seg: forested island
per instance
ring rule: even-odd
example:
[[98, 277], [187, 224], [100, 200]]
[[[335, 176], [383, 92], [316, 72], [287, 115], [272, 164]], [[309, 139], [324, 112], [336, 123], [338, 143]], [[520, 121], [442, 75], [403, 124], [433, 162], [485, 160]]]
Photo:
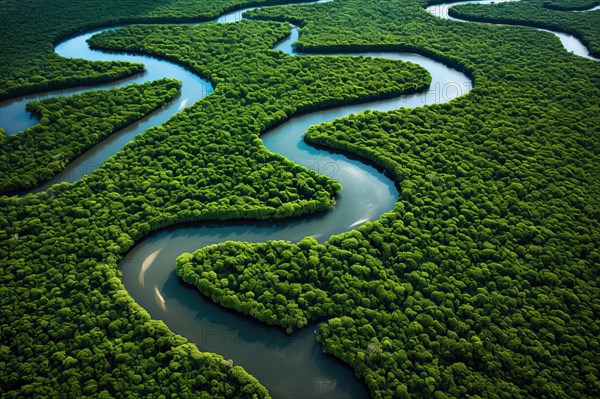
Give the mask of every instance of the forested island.
[[[53, 45], [94, 28], [124, 25], [91, 37], [88, 44], [97, 51], [143, 54], [176, 63], [211, 83], [215, 92], [183, 108], [164, 123], [140, 134], [79, 182], [55, 184], [45, 191], [27, 194], [104, 139], [165, 106], [178, 95], [181, 85], [177, 77], [27, 103], [27, 110], [40, 118], [36, 125], [18, 133], [0, 135], [0, 327], [0, 397], [141, 397], [278, 398], [242, 365], [189, 341], [136, 303], [121, 281], [120, 260], [149, 234], [173, 226], [224, 222], [269, 223], [297, 220], [334, 209], [345, 190], [335, 178], [303, 166], [267, 149], [260, 136], [295, 116], [342, 106], [425, 92], [432, 75], [414, 63], [343, 54], [363, 52], [413, 52], [452, 67], [471, 78], [472, 90], [449, 101], [384, 112], [367, 111], [309, 128], [303, 139], [309, 145], [354, 157], [387, 173], [400, 193], [392, 210], [331, 237], [256, 243], [229, 241], [182, 254], [169, 265], [183, 282], [223, 308], [291, 335], [313, 324], [321, 350], [354, 372], [372, 398], [595, 398], [600, 396], [600, 161], [600, 66], [593, 56], [600, 55], [600, 11], [585, 11], [598, 5], [597, 0], [524, 0], [491, 5], [458, 5], [448, 15], [470, 22], [445, 20], [425, 11], [435, 0], [340, 0], [296, 6], [285, 0], [176, 0], [2, 1], [0, 99], [11, 100], [28, 93], [96, 84], [143, 73], [144, 65], [117, 61], [95, 62], [55, 55]], [[589, 49], [590, 59], [569, 53], [554, 34], [533, 28], [572, 34]], [[292, 47], [303, 55], [294, 56], [272, 49], [290, 34], [290, 23], [298, 26], [302, 35]], [[210, 21], [224, 12], [259, 5], [240, 22], [189, 24]]]
[[99, 142], [104, 138], [148, 114], [173, 98], [178, 93], [179, 83], [175, 80], [163, 80], [140, 85], [131, 85], [121, 90], [115, 89], [107, 91], [91, 92], [68, 97], [60, 97], [27, 104], [27, 110], [41, 119], [39, 124], [17, 135], [3, 136], [0, 151], [0, 192], [23, 190], [46, 181], [79, 155]]

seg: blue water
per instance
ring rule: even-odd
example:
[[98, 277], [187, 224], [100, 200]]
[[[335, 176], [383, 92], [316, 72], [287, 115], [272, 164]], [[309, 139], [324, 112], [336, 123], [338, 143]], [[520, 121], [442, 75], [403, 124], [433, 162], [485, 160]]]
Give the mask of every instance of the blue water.
[[[217, 353], [243, 367], [267, 387], [274, 398], [364, 398], [368, 396], [365, 386], [355, 378], [352, 371], [337, 360], [322, 353], [314, 338], [317, 325], [311, 325], [288, 337], [281, 330], [267, 326], [216, 305], [182, 283], [175, 275], [175, 258], [185, 252], [191, 252], [204, 246], [230, 240], [261, 242], [273, 239], [295, 241], [311, 235], [322, 243], [333, 235], [349, 231], [367, 221], [377, 219], [384, 213], [392, 209], [399, 195], [393, 181], [378, 169], [347, 157], [308, 146], [301, 138], [309, 126], [367, 110], [387, 111], [401, 107], [415, 107], [449, 101], [470, 91], [473, 82], [465, 75], [440, 63], [416, 54], [372, 52], [359, 55], [414, 62], [429, 70], [432, 80], [429, 90], [423, 93], [359, 105], [346, 106], [293, 118], [262, 136], [265, 147], [297, 163], [338, 180], [344, 187], [333, 210], [293, 221], [267, 222], [249, 224], [191, 225], [168, 228], [152, 234], [142, 240], [120, 262], [123, 283], [132, 297], [156, 319], [161, 319], [175, 332], [185, 336], [204, 350]], [[60, 182], [74, 182], [89, 174], [136, 136], [152, 126], [160, 125], [184, 107], [192, 105], [214, 91], [209, 82], [172, 63], [148, 56], [92, 51], [85, 41], [95, 34], [117, 27], [92, 31], [59, 43], [55, 48], [58, 55], [98, 61], [118, 60], [144, 63], [147, 69], [143, 74], [107, 84], [53, 92], [13, 99], [0, 104], [0, 125], [14, 135], [38, 122], [25, 111], [26, 101], [145, 82], [167, 77], [182, 81], [182, 91], [174, 101], [135, 124], [114, 134], [91, 149], [74, 161], [60, 174], [46, 184], [31, 191], [38, 192]], [[298, 38], [298, 28], [292, 28], [290, 37], [277, 45], [276, 49], [293, 56], [291, 45]], [[245, 9], [226, 14], [215, 21], [219, 23], [233, 23], [240, 20]]]
[[[557, 36], [564, 48], [575, 55], [594, 60], [598, 60], [598, 58], [591, 56], [586, 46], [578, 39], [572, 35], [560, 32], [536, 28], [531, 28], [543, 32], [547, 32]], [[454, 6], [464, 4], [490, 4], [490, 5], [507, 2], [517, 1], [519, 0], [479, 0], [475, 1], [471, 0], [470, 1], [452, 2], [438, 4], [427, 7], [426, 11], [435, 16], [446, 19], [463, 22], [472, 22], [452, 17], [448, 15], [449, 9]], [[599, 6], [580, 12], [588, 12], [597, 10], [600, 6]]]

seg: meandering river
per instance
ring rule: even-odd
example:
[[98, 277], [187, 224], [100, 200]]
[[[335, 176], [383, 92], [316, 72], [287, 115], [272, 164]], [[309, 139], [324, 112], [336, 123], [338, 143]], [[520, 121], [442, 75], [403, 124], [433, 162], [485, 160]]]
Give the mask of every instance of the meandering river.
[[[351, 230], [368, 220], [376, 220], [385, 212], [392, 209], [399, 196], [394, 183], [380, 171], [359, 161], [309, 146], [301, 138], [309, 126], [369, 109], [382, 111], [444, 102], [466, 93], [471, 89], [472, 81], [463, 74], [428, 58], [413, 54], [389, 53], [360, 53], [374, 57], [410, 61], [427, 68], [433, 79], [429, 90], [421, 94], [321, 111], [294, 118], [261, 136], [268, 149], [283, 155], [297, 163], [330, 176], [342, 183], [344, 188], [338, 197], [336, 207], [331, 211], [292, 221], [234, 224], [176, 226], [152, 234], [138, 244], [121, 262], [122, 280], [133, 298], [155, 318], [162, 319], [174, 331], [187, 337], [202, 349], [218, 353], [242, 366], [268, 388], [273, 398], [367, 398], [368, 394], [363, 384], [354, 377], [352, 371], [335, 359], [323, 354], [315, 339], [316, 324], [311, 325], [290, 336], [275, 328], [269, 327], [233, 312], [227, 311], [203, 297], [178, 279], [175, 273], [175, 258], [184, 252], [192, 252], [204, 246], [229, 240], [252, 242], [262, 242], [273, 239], [296, 242], [307, 236], [312, 236], [322, 243], [332, 235]], [[291, 43], [297, 39], [298, 31], [294, 27], [291, 37], [277, 45], [276, 49], [292, 54]]]
[[[452, 2], [438, 4], [427, 7], [426, 11], [435, 16], [445, 19], [456, 21], [474, 23], [471, 21], [465, 20], [449, 16], [449, 9], [454, 6], [465, 4], [489, 4], [491, 5], [499, 3], [518, 1], [519, 0], [480, 0], [475, 2], [471, 0], [470, 1]], [[531, 28], [536, 30], [553, 34], [559, 39], [566, 50], [576, 55], [594, 60], [599, 60], [590, 54], [587, 48], [580, 40], [573, 36], [565, 33], [538, 28]], [[581, 11], [559, 11], [562, 12], [589, 12], [598, 10], [600, 6], [596, 6], [587, 10]], [[520, 25], [511, 25], [515, 27]]]
[[[414, 62], [426, 68], [432, 76], [431, 86], [426, 92], [383, 101], [340, 107], [293, 118], [261, 137], [267, 148], [284, 156], [297, 163], [338, 180], [344, 187], [333, 210], [301, 219], [277, 222], [202, 224], [171, 227], [149, 235], [135, 246], [120, 262], [123, 283], [132, 297], [156, 319], [161, 319], [175, 332], [185, 336], [204, 350], [217, 353], [243, 367], [267, 387], [274, 398], [366, 398], [368, 394], [364, 385], [354, 377], [352, 371], [334, 358], [324, 355], [315, 341], [315, 324], [289, 336], [281, 331], [214, 304], [180, 281], [175, 274], [175, 258], [184, 252], [191, 252], [208, 245], [230, 240], [253, 242], [262, 242], [273, 239], [296, 241], [311, 235], [322, 243], [331, 236], [350, 230], [369, 220], [375, 220], [393, 208], [399, 194], [394, 183], [381, 171], [360, 161], [309, 146], [301, 138], [310, 125], [321, 123], [369, 109], [382, 111], [446, 102], [466, 93], [472, 88], [472, 82], [467, 76], [438, 62], [416, 54], [372, 52], [359, 54], [373, 57]], [[120, 53], [105, 53], [89, 49], [86, 40], [95, 34], [119, 27], [112, 27], [88, 32], [56, 44], [55, 49], [60, 56], [102, 61], [118, 60], [145, 63], [146, 71], [142, 74], [107, 84], [53, 92], [13, 99], [0, 104], [3, 128], [12, 135], [38, 122], [24, 110], [27, 101], [121, 86], [169, 77], [182, 81], [182, 90], [175, 100], [142, 120], [114, 134], [75, 160], [60, 174], [46, 184], [31, 191], [41, 191], [58, 182], [78, 180], [90, 173], [137, 135], [152, 126], [160, 125], [184, 107], [193, 104], [213, 91], [210, 83], [179, 66], [153, 57]], [[289, 37], [274, 48], [290, 55], [297, 55], [290, 46], [298, 37], [298, 29], [294, 27]], [[226, 23], [238, 21], [249, 8], [226, 14], [211, 22]], [[427, 8], [430, 13], [447, 18], [447, 4]], [[575, 45], [563, 42], [570, 51]]]

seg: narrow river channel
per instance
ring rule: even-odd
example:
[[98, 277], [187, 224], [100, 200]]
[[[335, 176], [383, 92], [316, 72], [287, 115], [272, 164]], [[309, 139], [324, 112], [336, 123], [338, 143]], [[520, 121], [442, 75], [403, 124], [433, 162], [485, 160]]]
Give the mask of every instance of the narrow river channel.
[[[513, 2], [519, 0], [483, 0], [475, 1], [471, 0], [469, 1], [451, 2], [432, 5], [426, 8], [426, 11], [435, 16], [445, 19], [462, 22], [473, 23], [472, 21], [465, 20], [449, 16], [449, 9], [454, 6], [465, 4], [488, 4], [490, 5], [507, 2]], [[598, 58], [592, 56], [586, 46], [578, 39], [572, 35], [560, 32], [537, 28], [531, 28], [539, 31], [551, 33], [559, 39], [566, 50], [576, 55], [593, 60], [598, 60]], [[580, 11], [560, 11], [563, 12], [589, 12], [598, 10], [600, 6], [596, 6], [588, 10]], [[513, 25], [517, 27], [521, 25]]]
[[[354, 377], [351, 370], [332, 357], [323, 354], [315, 339], [317, 325], [313, 324], [290, 336], [275, 328], [267, 326], [216, 305], [179, 280], [175, 273], [175, 258], [184, 252], [192, 252], [205, 246], [230, 240], [249, 242], [262, 242], [270, 240], [287, 240], [296, 242], [307, 236], [312, 236], [322, 243], [331, 236], [351, 230], [368, 220], [376, 220], [384, 213], [392, 209], [398, 197], [398, 192], [393, 182], [380, 171], [359, 161], [309, 146], [301, 138], [309, 126], [370, 109], [384, 111], [444, 102], [466, 93], [471, 89], [472, 81], [463, 74], [428, 58], [413, 54], [389, 53], [360, 53], [368, 56], [414, 62], [428, 69], [433, 78], [429, 90], [423, 93], [393, 99], [331, 109], [293, 118], [284, 124], [264, 134], [261, 138], [269, 150], [281, 154], [297, 163], [338, 180], [344, 187], [333, 210], [294, 221], [233, 224], [176, 226], [152, 234], [138, 244], [121, 262], [122, 280], [132, 297], [155, 318], [162, 319], [174, 332], [184, 335], [204, 350], [215, 352], [242, 366], [268, 388], [273, 398], [367, 398], [368, 394], [363, 384]], [[290, 37], [275, 48], [292, 55], [291, 44], [296, 40], [298, 33], [294, 27]]]
[[[401, 107], [416, 107], [449, 101], [470, 91], [473, 83], [467, 76], [438, 62], [416, 54], [373, 52], [347, 55], [358, 55], [413, 62], [427, 69], [433, 78], [427, 92], [393, 99], [331, 109], [293, 118], [261, 137], [269, 150], [280, 154], [297, 163], [338, 180], [344, 187], [333, 210], [301, 219], [276, 222], [201, 224], [170, 227], [151, 234], [137, 244], [120, 262], [123, 283], [132, 297], [156, 319], [162, 319], [171, 330], [188, 338], [203, 350], [217, 353], [243, 367], [267, 387], [274, 398], [367, 398], [368, 394], [363, 383], [356, 379], [350, 369], [332, 357], [323, 354], [315, 340], [316, 323], [288, 336], [279, 329], [270, 327], [213, 303], [179, 280], [175, 273], [175, 258], [185, 252], [192, 252], [205, 246], [230, 240], [250, 242], [262, 242], [275, 239], [296, 242], [311, 235], [321, 242], [327, 241], [330, 236], [352, 230], [364, 222], [377, 219], [384, 213], [392, 209], [398, 197], [396, 186], [383, 172], [358, 160], [309, 146], [301, 138], [309, 126], [367, 110], [389, 111]], [[6, 101], [1, 104], [2, 126], [10, 134], [14, 134], [38, 122], [24, 110], [26, 102], [31, 100], [122, 86], [169, 77], [182, 81], [182, 91], [176, 99], [160, 110], [106, 139], [74, 161], [60, 174], [46, 184], [31, 191], [41, 191], [58, 182], [78, 180], [90, 173], [137, 135], [152, 126], [160, 125], [184, 107], [195, 103], [213, 91], [211, 84], [179, 66], [153, 57], [120, 53], [105, 53], [89, 49], [86, 40], [95, 34], [119, 27], [112, 27], [88, 32], [57, 44], [55, 50], [60, 56], [102, 61], [127, 61], [144, 63], [147, 69], [143, 74], [107, 84], [28, 96]], [[296, 56], [290, 44], [298, 39], [298, 29], [294, 27], [289, 38], [278, 44], [275, 49]], [[212, 22], [229, 23], [238, 21], [249, 8], [225, 14]], [[447, 4], [427, 8], [432, 14], [448, 19]], [[571, 52], [574, 45], [562, 42]]]

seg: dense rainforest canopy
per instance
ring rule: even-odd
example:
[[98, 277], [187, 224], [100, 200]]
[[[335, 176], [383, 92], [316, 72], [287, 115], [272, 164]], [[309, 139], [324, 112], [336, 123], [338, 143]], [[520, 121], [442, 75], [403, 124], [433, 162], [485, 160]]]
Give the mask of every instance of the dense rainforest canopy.
[[139, 85], [130, 85], [125, 88], [90, 92], [78, 95], [48, 99], [27, 104], [27, 110], [40, 118], [40, 123], [16, 135], [8, 136], [0, 136], [0, 192], [20, 190], [38, 185], [48, 180], [64, 168], [73, 159], [111, 134], [147, 115], [173, 98], [178, 92], [180, 84], [171, 78]]
[[449, 15], [460, 18], [475, 21], [491, 22], [524, 25], [548, 29], [571, 34], [580, 39], [586, 46], [592, 55], [600, 58], [600, 12], [565, 12], [570, 10], [585, 9], [599, 5], [599, 1], [589, 2], [558, 3], [562, 8], [558, 7], [552, 3], [548, 4], [544, 0], [530, 1], [522, 1], [508, 2], [489, 7], [485, 5], [467, 4], [457, 6], [449, 9]]
[[3, 40], [2, 45], [2, 59], [0, 63], [0, 100], [21, 94], [37, 92], [51, 88], [71, 87], [81, 84], [90, 84], [109, 81], [139, 72], [143, 69], [143, 65], [120, 62], [88, 62], [81, 59], [66, 59], [60, 57], [53, 52], [53, 44], [64, 38], [87, 30], [93, 27], [110, 26], [132, 22], [205, 21], [216, 17], [226, 11], [246, 5], [276, 4], [294, 2], [282, 0], [154, 0], [150, 1], [130, 0], [87, 0], [83, 1], [63, 0], [44, 1], [40, 0], [1, 0], [0, 7], [2, 22], [0, 26], [0, 36]]
[[544, 7], [549, 9], [563, 11], [579, 11], [588, 10], [600, 5], [600, 0], [550, 0], [543, 3]]
[[[319, 5], [266, 9], [250, 13], [255, 18], [295, 22], [304, 26], [298, 47], [305, 51], [411, 50], [436, 58], [471, 74], [476, 85], [469, 94], [442, 105], [361, 114], [309, 129], [306, 141], [355, 154], [383, 167], [395, 177], [401, 193], [393, 212], [320, 245], [309, 237], [298, 243], [225, 243], [179, 257], [178, 275], [220, 304], [291, 331], [317, 318], [326, 318], [317, 333], [324, 350], [346, 362], [367, 385], [373, 398], [410, 397], [514, 397], [591, 398], [600, 396], [599, 302], [600, 224], [600, 69], [596, 62], [567, 53], [554, 35], [529, 28], [446, 21], [427, 14], [421, 0], [337, 0]], [[336, 104], [369, 100], [422, 89], [430, 79], [421, 67], [400, 62], [344, 57], [291, 57], [269, 49], [289, 33], [289, 25], [280, 22], [248, 21], [229, 25], [179, 26], [134, 26], [97, 36], [91, 43], [98, 48], [143, 52], [171, 59], [212, 80], [216, 92], [159, 126], [144, 133], [86, 178], [74, 184], [61, 184], [41, 194], [0, 198], [0, 305], [0, 393], [4, 396], [109, 396], [270, 397], [258, 380], [217, 354], [203, 353], [137, 306], [124, 289], [115, 265], [134, 243], [152, 230], [185, 221], [283, 218], [334, 207], [338, 183], [267, 151], [258, 136], [269, 127], [297, 113]], [[52, 41], [90, 26], [136, 19], [206, 19], [243, 2], [188, 0], [86, 2], [87, 15], [76, 2], [24, 0], [6, 3], [1, 12], [9, 16], [47, 11], [43, 16], [0, 28], [10, 33], [0, 70], [4, 97], [49, 87], [110, 79], [139, 70], [139, 66], [64, 60], [52, 55]], [[61, 121], [51, 103], [34, 105]], [[495, 5], [485, 8], [490, 20], [502, 20]], [[538, 9], [549, 9], [546, 3], [522, 0]], [[538, 16], [520, 15], [533, 24]], [[44, 80], [32, 77], [47, 69]]]
[[[161, 127], [147, 131], [88, 177], [74, 184], [61, 183], [44, 193], [17, 198], [2, 197], [2, 326], [2, 360], [6, 366], [1, 389], [7, 396], [27, 394], [54, 396], [61, 392], [72, 396], [106, 394], [143, 395], [204, 392], [207, 397], [267, 397], [266, 391], [249, 375], [216, 355], [204, 354], [167, 330], [162, 323], [150, 321], [148, 314], [133, 303], [117, 277], [116, 262], [135, 242], [151, 231], [177, 222], [249, 218], [282, 218], [330, 208], [335, 204], [334, 193], [342, 188], [336, 182], [267, 151], [258, 137], [262, 131], [294, 114], [336, 104], [386, 97], [423, 88], [431, 81], [428, 72], [415, 65], [384, 60], [316, 57], [296, 58], [269, 50], [276, 42], [289, 34], [289, 27], [283, 23], [244, 22], [239, 24], [192, 27], [159, 26], [153, 35], [145, 28], [129, 27], [131, 36], [155, 44], [157, 53], [173, 47], [160, 38], [179, 34], [179, 47], [192, 57], [180, 61], [199, 74], [209, 77], [218, 86], [214, 94], [186, 109]], [[113, 45], [113, 34], [108, 33], [100, 37]], [[63, 117], [48, 111], [60, 123]]]

